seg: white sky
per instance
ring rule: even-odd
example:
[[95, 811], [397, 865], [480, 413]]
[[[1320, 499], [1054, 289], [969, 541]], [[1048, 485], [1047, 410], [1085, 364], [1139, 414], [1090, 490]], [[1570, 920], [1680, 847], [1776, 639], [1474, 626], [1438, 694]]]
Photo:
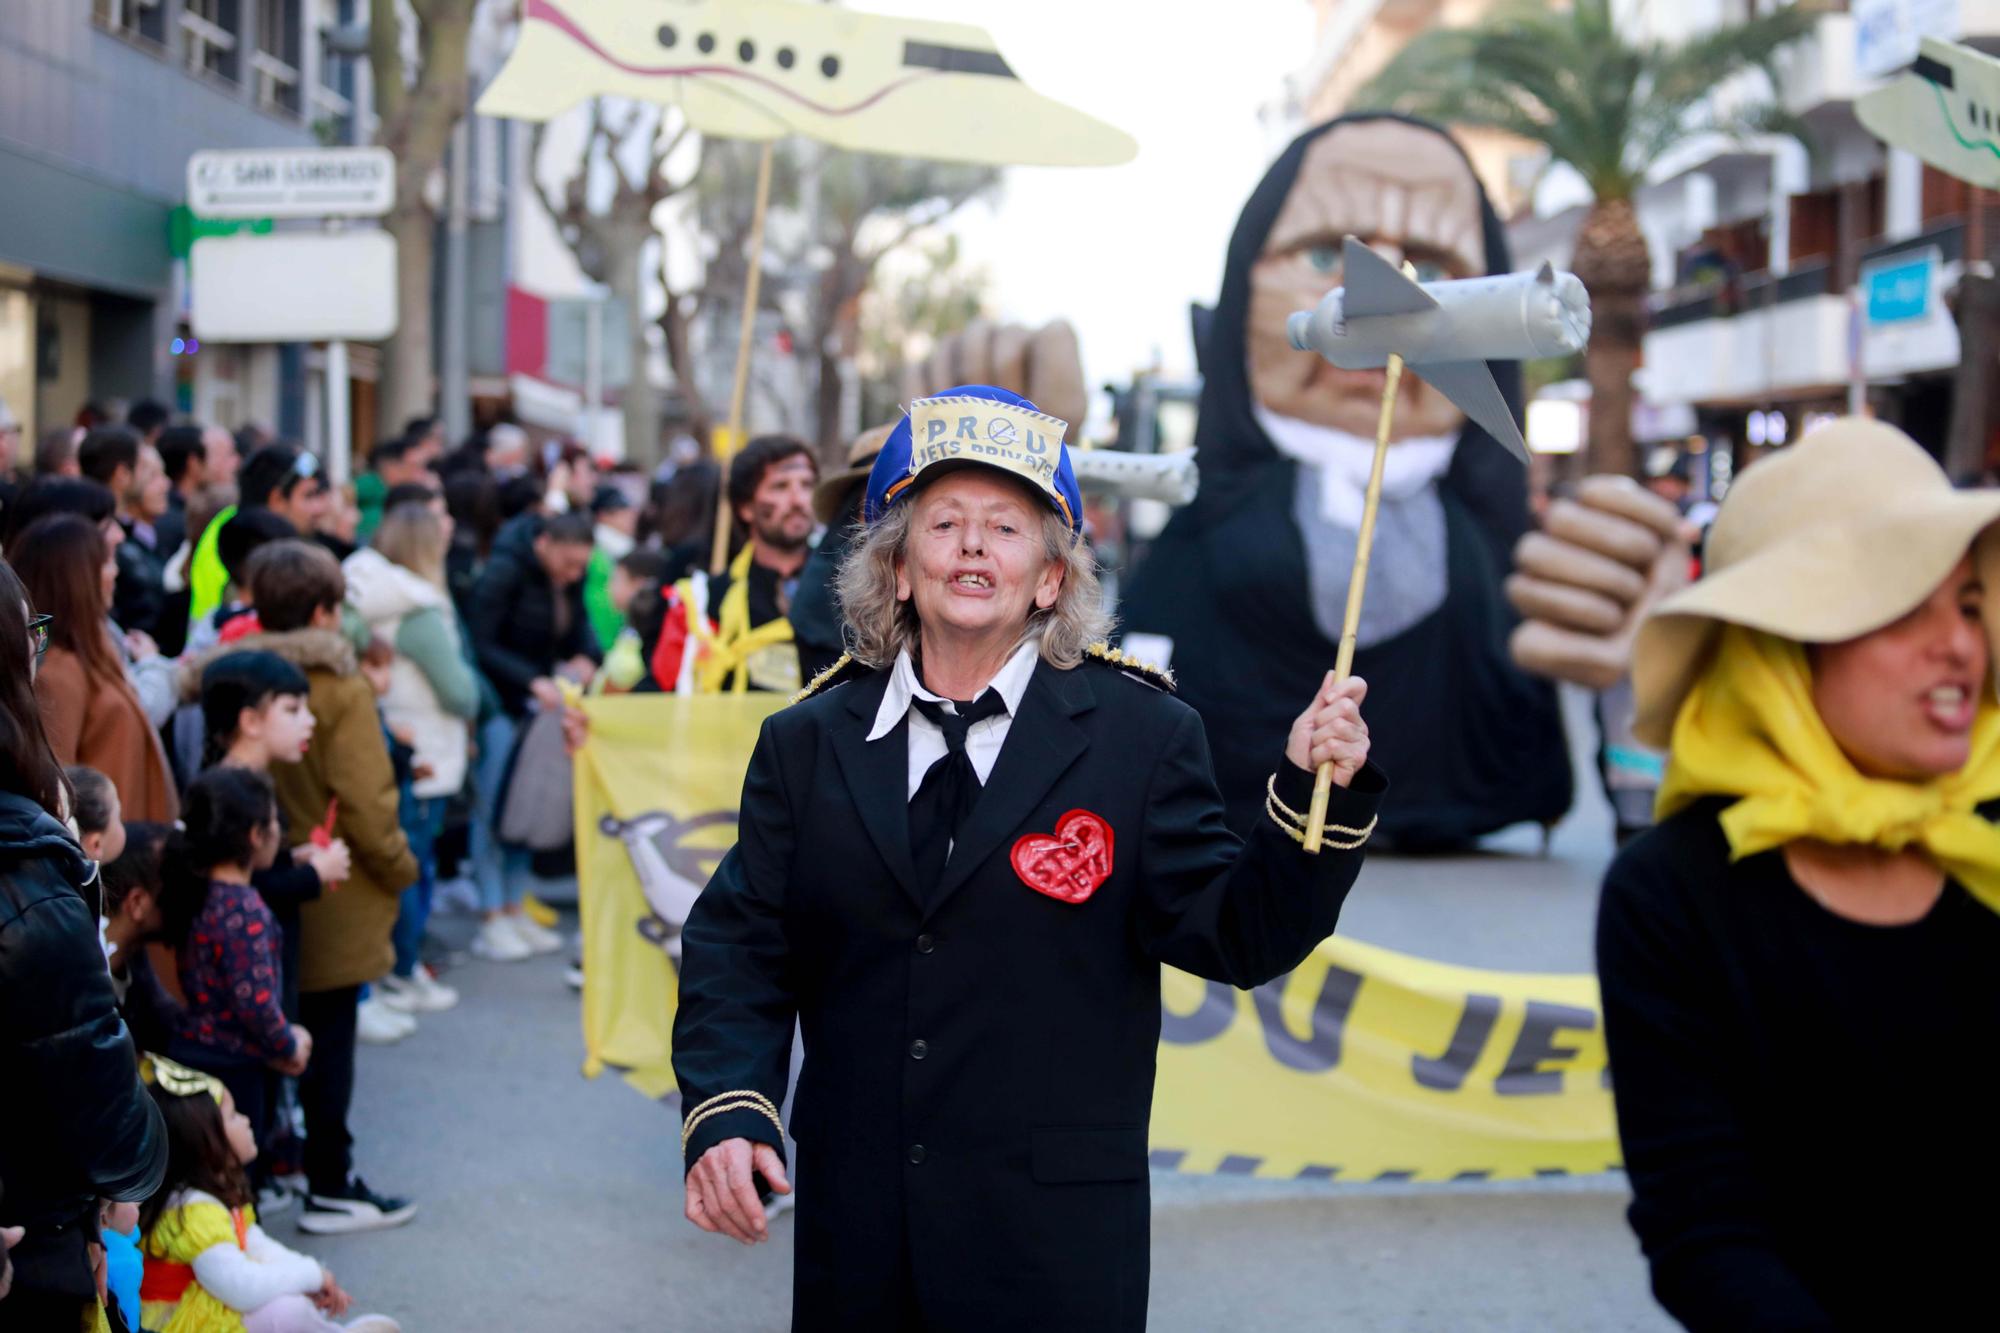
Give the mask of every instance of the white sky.
[[1259, 108], [1279, 101], [1285, 76], [1309, 57], [1314, 34], [1310, 0], [1204, 0], [1200, 3], [1135, 3], [1131, 0], [857, 0], [856, 8], [978, 24], [991, 32], [1003, 56], [1032, 88], [1117, 125], [1140, 142], [1136, 161], [1116, 168], [1013, 168], [997, 207], [974, 204], [954, 223], [966, 260], [990, 272], [992, 315], [1035, 325], [1060, 315], [1077, 326], [1091, 389], [1158, 362], [1170, 374], [1193, 373], [1186, 309], [1191, 300], [1214, 301], [1230, 232], [1245, 201], [1286, 136], [1259, 123]]

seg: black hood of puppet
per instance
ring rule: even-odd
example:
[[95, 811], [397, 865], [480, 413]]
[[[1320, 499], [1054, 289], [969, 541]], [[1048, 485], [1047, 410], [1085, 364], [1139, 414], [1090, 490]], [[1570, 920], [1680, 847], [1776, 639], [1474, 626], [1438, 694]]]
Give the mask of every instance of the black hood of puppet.
[[[1336, 659], [1337, 648], [1314, 620], [1307, 548], [1292, 509], [1299, 465], [1278, 450], [1255, 419], [1245, 349], [1251, 273], [1314, 140], [1335, 128], [1369, 120], [1397, 120], [1450, 140], [1439, 128], [1407, 117], [1369, 114], [1341, 118], [1300, 134], [1271, 166], [1241, 214], [1230, 244], [1220, 298], [1206, 319], [1196, 312], [1198, 360], [1204, 375], [1196, 439], [1201, 476], [1198, 499], [1175, 514], [1130, 578], [1119, 616], [1126, 632], [1167, 637], [1182, 697], [1202, 715], [1231, 824], [1245, 834], [1264, 816], [1264, 783], [1283, 758], [1286, 733]], [[1501, 591], [1516, 542], [1530, 527], [1525, 470], [1507, 449], [1467, 420], [1437, 492], [1444, 512], [1444, 602], [1412, 626], [1358, 650], [1353, 669], [1373, 684], [1366, 706], [1375, 758], [1392, 782], [1380, 814], [1380, 841], [1404, 848], [1456, 848], [1509, 824], [1560, 818], [1573, 796], [1571, 770], [1554, 689], [1514, 667], [1505, 645], [1516, 620]], [[1481, 188], [1479, 195], [1488, 273], [1512, 271], [1501, 222]], [[1518, 363], [1492, 363], [1496, 383], [1519, 417], [1522, 381]]]
[[[1197, 509], [1229, 508], [1240, 501], [1245, 491], [1261, 485], [1266, 467], [1289, 464], [1255, 419], [1247, 361], [1246, 326], [1250, 302], [1250, 272], [1261, 255], [1313, 141], [1338, 128], [1375, 121], [1395, 121], [1441, 137], [1472, 168], [1455, 139], [1432, 123], [1392, 112], [1369, 112], [1340, 117], [1300, 133], [1269, 168], [1239, 216], [1229, 244], [1220, 295], [1214, 308], [1193, 313], [1197, 363], [1203, 376], [1196, 441], [1201, 478]], [[1503, 558], [1527, 528], [1527, 476], [1516, 458], [1481, 428], [1466, 420], [1446, 483], [1475, 509]], [[1486, 274], [1510, 273], [1512, 262], [1504, 225], [1473, 170], [1479, 203]], [[1503, 397], [1518, 422], [1523, 416], [1522, 376], [1519, 362], [1488, 362]]]

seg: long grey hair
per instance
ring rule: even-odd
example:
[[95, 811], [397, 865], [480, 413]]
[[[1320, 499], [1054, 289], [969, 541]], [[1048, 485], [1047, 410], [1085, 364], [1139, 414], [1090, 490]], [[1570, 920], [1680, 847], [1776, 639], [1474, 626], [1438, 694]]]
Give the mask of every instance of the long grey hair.
[[[835, 587], [848, 628], [848, 648], [854, 658], [875, 669], [890, 667], [901, 649], [916, 655], [919, 646], [920, 624], [914, 602], [897, 599], [897, 561], [906, 554], [916, 504], [913, 497], [894, 506], [855, 543], [841, 566]], [[1063, 579], [1053, 607], [1031, 609], [1023, 634], [1040, 634], [1040, 655], [1056, 668], [1069, 669], [1079, 665], [1090, 645], [1107, 639], [1114, 620], [1105, 609], [1094, 558], [1087, 544], [1073, 535], [1066, 521], [1052, 510], [1043, 515], [1043, 536], [1047, 557], [1063, 569]]]

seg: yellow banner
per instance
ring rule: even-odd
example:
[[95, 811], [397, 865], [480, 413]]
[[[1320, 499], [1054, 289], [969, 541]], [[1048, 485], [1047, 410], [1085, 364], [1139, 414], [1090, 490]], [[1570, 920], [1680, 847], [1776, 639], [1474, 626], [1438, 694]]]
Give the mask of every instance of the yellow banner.
[[[1596, 982], [1592, 976], [1507, 973], [1440, 964], [1335, 936], [1287, 977], [1248, 993], [1168, 969], [1152, 1133], [1154, 1165], [1183, 1171], [1349, 1180], [1508, 1178], [1604, 1170], [1619, 1163]], [[742, 775], [763, 718], [785, 701], [778, 695], [679, 697], [650, 695], [590, 699], [592, 740], [578, 758], [576, 791], [586, 984], [583, 1013], [587, 1074], [612, 1066], [649, 1097], [671, 1092], [670, 1043], [680, 925], [688, 906], [733, 840]]]

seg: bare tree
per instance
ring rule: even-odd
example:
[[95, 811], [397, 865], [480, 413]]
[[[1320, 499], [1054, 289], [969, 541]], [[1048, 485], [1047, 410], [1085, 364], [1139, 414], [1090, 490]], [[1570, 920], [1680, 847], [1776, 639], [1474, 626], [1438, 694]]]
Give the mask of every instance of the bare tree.
[[842, 367], [860, 350], [860, 301], [884, 256], [1000, 184], [999, 168], [823, 150], [818, 161], [816, 182], [807, 186], [805, 202], [824, 261], [811, 305], [809, 336], [817, 364], [816, 443], [823, 459], [835, 459], [844, 445]]
[[[669, 133], [660, 107], [593, 100], [583, 151], [558, 195], [545, 184], [540, 168], [546, 125], [536, 125], [530, 147], [530, 177], [537, 196], [586, 276], [607, 286], [627, 310], [632, 372], [621, 398], [627, 457], [650, 468], [661, 458], [661, 412], [659, 395], [646, 369], [650, 359], [645, 308], [645, 265], [649, 246], [659, 246], [661, 282], [666, 283], [666, 240], [654, 221], [657, 207], [691, 185], [702, 167], [676, 178], [671, 168], [690, 132], [684, 120]], [[674, 357], [674, 332], [669, 321], [676, 307], [676, 294], [667, 286], [667, 313], [661, 317], [670, 359], [693, 408], [699, 408], [699, 391]]]
[[[399, 325], [386, 342], [377, 402], [378, 432], [387, 437], [411, 417], [430, 414], [434, 404], [432, 281], [436, 217], [426, 197], [426, 186], [442, 163], [455, 125], [465, 113], [468, 90], [467, 47], [477, 0], [370, 0], [369, 50], [378, 123], [376, 142], [395, 154], [397, 199], [385, 222], [397, 245]], [[413, 24], [415, 62], [405, 61], [405, 11]]]

